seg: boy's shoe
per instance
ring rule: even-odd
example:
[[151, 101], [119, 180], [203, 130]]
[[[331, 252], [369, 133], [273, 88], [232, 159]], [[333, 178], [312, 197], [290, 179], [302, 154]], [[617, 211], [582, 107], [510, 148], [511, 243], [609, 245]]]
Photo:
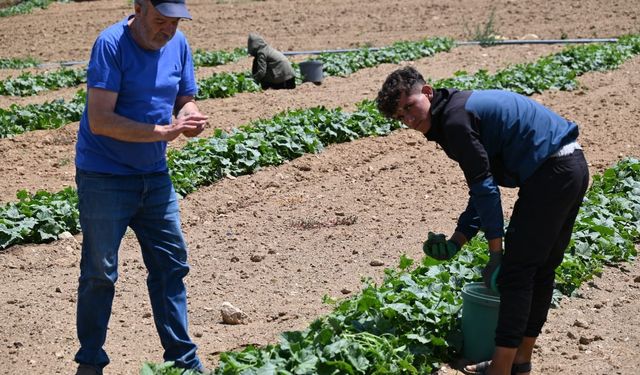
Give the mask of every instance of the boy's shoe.
[[89, 365], [83, 364], [79, 364], [76, 374], [77, 375], [102, 375], [102, 371], [96, 368]]
[[210, 370], [203, 366], [202, 366], [195, 371], [199, 374], [206, 375], [213, 375], [213, 371]]
[[202, 375], [213, 375], [213, 371], [210, 370], [203, 366], [200, 367], [196, 369], [185, 370], [184, 369], [183, 374]]

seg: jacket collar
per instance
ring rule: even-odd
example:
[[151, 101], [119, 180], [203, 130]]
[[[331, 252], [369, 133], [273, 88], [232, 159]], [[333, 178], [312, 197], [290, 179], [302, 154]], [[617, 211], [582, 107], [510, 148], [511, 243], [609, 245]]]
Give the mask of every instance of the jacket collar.
[[431, 126], [429, 130], [425, 135], [426, 138], [431, 141], [437, 141], [441, 139], [442, 127], [442, 116], [449, 101], [452, 94], [459, 90], [453, 89], [436, 89], [434, 92], [431, 104], [430, 113], [431, 111]]

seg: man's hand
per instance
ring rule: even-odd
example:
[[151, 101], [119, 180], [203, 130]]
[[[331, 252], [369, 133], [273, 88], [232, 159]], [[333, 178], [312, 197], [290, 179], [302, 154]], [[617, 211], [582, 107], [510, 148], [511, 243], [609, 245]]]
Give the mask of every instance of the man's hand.
[[447, 260], [452, 258], [460, 249], [460, 245], [455, 242], [451, 240], [446, 240], [446, 236], [443, 234], [436, 234], [432, 232], [429, 232], [427, 241], [424, 242], [423, 246], [423, 250], [425, 254], [435, 259], [440, 260]]
[[208, 117], [198, 113], [183, 116], [176, 118], [175, 122], [167, 126], [161, 126], [162, 140], [171, 141], [177, 138], [181, 133], [188, 137], [194, 137], [200, 134], [204, 129]]
[[482, 271], [483, 280], [486, 287], [490, 289], [496, 293], [499, 293], [498, 289], [497, 280], [500, 270], [502, 255], [502, 250], [498, 251], [490, 251], [490, 258], [486, 266]]
[[187, 127], [181, 133], [190, 138], [198, 136], [204, 129], [207, 123], [208, 117], [204, 115], [200, 112], [193, 96], [180, 96], [176, 98], [175, 109], [176, 118], [175, 123], [179, 125], [184, 125]]
[[186, 130], [183, 133], [183, 135], [190, 138], [198, 136], [204, 129], [207, 123], [208, 117], [203, 115], [199, 113], [193, 113], [176, 120], [178, 121], [182, 120], [187, 122], [195, 124], [195, 128]]

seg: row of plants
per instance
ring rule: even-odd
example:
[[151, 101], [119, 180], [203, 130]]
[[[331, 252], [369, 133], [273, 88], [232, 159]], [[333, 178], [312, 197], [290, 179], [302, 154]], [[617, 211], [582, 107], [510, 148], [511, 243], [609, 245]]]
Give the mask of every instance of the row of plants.
[[[448, 38], [433, 38], [414, 41], [397, 42], [390, 46], [374, 50], [363, 48], [357, 51], [340, 54], [321, 54], [317, 60], [323, 62], [323, 71], [326, 76], [346, 76], [358, 70], [375, 66], [385, 63], [397, 63], [401, 61], [407, 61], [434, 55], [435, 53], [449, 51], [454, 45], [453, 40]], [[201, 100], [205, 99], [229, 97], [239, 93], [261, 91], [261, 87], [252, 79], [250, 72], [241, 72], [237, 73], [221, 73], [215, 74], [198, 82], [199, 88], [197, 99]], [[299, 64], [293, 64], [299, 83], [302, 77], [299, 68]]]
[[[386, 269], [383, 282], [377, 286], [370, 280], [365, 280], [363, 288], [356, 296], [338, 303], [325, 296], [325, 301], [335, 305], [333, 312], [312, 322], [306, 330], [281, 333], [280, 343], [260, 348], [251, 345], [240, 352], [221, 353], [219, 364], [214, 373], [227, 375], [238, 374], [427, 374], [459, 355], [462, 343], [460, 319], [462, 302], [461, 291], [466, 283], [482, 281], [480, 272], [488, 260], [487, 244], [476, 236], [452, 261], [442, 263], [426, 257], [414, 268], [414, 261], [402, 255], [398, 269]], [[640, 239], [640, 160], [627, 158], [594, 178], [578, 217], [566, 258], [555, 274], [561, 292], [571, 292], [598, 273], [604, 265], [630, 260], [637, 255], [634, 243]], [[168, 363], [160, 365], [145, 362], [142, 373], [150, 375], [167, 375], [178, 371]]]
[[403, 41], [395, 43], [388, 47], [377, 49], [362, 48], [356, 51], [340, 53], [326, 53], [320, 54], [317, 60], [323, 63], [323, 73], [329, 76], [338, 76], [345, 77], [361, 69], [373, 67], [386, 63], [399, 63], [403, 61], [411, 61], [426, 57], [431, 56], [439, 52], [449, 52], [454, 46], [454, 41], [449, 38], [433, 38], [415, 42]]
[[480, 70], [474, 74], [469, 74], [465, 71], [456, 72], [452, 78], [438, 81], [436, 85], [443, 87], [453, 87], [464, 90], [473, 89], [506, 89], [528, 95], [539, 93], [549, 89], [572, 90], [577, 86], [577, 77], [589, 71], [602, 71], [616, 68], [629, 59], [640, 53], [640, 34], [622, 36], [617, 43], [599, 44], [592, 44], [568, 48], [559, 53], [545, 57], [533, 63], [518, 64], [498, 72], [492, 75], [485, 70]]
[[[359, 110], [353, 113], [346, 113], [339, 109], [329, 110], [323, 107], [287, 112], [268, 120], [260, 120], [236, 129], [229, 133], [218, 130], [210, 137], [191, 141], [182, 149], [168, 151], [168, 160], [172, 179], [178, 193], [184, 196], [204, 185], [213, 183], [225, 175], [238, 175], [250, 173], [262, 166], [279, 164], [308, 152], [318, 152], [328, 143], [343, 142], [370, 135], [383, 135], [399, 127], [399, 123], [383, 118], [370, 102], [365, 101], [358, 106]], [[583, 53], [585, 47], [571, 47], [559, 54], [567, 66], [589, 66], [598, 70], [617, 67], [622, 59], [594, 59], [594, 56], [611, 55], [630, 56], [628, 45], [632, 45], [636, 54], [640, 50], [640, 36], [622, 38], [617, 48], [612, 49], [610, 45], [588, 46], [589, 53]], [[0, 250], [15, 244], [31, 242], [32, 236], [20, 225], [20, 221], [33, 217], [27, 212], [19, 216], [5, 214], [10, 210], [14, 211], [15, 203], [9, 203], [0, 208]], [[532, 83], [511, 88], [517, 92], [525, 93], [530, 86], [547, 82], [546, 76], [531, 77]], [[557, 69], [549, 72], [552, 77], [556, 77], [556, 70], [562, 70], [575, 83], [558, 87], [563, 90], [575, 87], [576, 72], [570, 69]], [[515, 76], [525, 76], [516, 67], [525, 70], [529, 68], [528, 63], [507, 68]], [[438, 88], [450, 82], [446, 79], [434, 83]], [[52, 232], [51, 236], [57, 236], [62, 232]], [[500, 70], [496, 75], [502, 75]]]
[[207, 67], [223, 65], [240, 60], [248, 55], [247, 48], [236, 48], [230, 51], [218, 50], [220, 51], [209, 51], [198, 49], [193, 53], [193, 61], [195, 67]]
[[[324, 65], [324, 73], [329, 76], [346, 76], [358, 70], [375, 66], [385, 63], [394, 63], [426, 57], [442, 51], [449, 51], [453, 46], [453, 40], [444, 38], [436, 38], [413, 42], [398, 42], [389, 47], [382, 48], [374, 51], [366, 48], [357, 51], [340, 54], [321, 54], [318, 58]], [[38, 74], [26, 72], [15, 78], [10, 78], [0, 81], [0, 95], [26, 96], [35, 95], [44, 90], [53, 90], [66, 87], [72, 87], [86, 82], [86, 69], [80, 69], [72, 70], [63, 68], [55, 71]], [[262, 89], [251, 77], [250, 71], [237, 73], [221, 73], [215, 74], [198, 82], [200, 89], [198, 99], [221, 98], [227, 97], [243, 92], [254, 92]], [[235, 61], [247, 55], [246, 49], [237, 48], [232, 51], [212, 51], [196, 50], [193, 55], [195, 67], [220, 65]], [[298, 65], [294, 64], [298, 77], [301, 77]]]
[[75, 189], [68, 187], [57, 193], [51, 193], [41, 190], [32, 195], [23, 189], [17, 193], [18, 202], [8, 204], [1, 210], [0, 225], [0, 250], [14, 243], [40, 243], [54, 241], [62, 232], [76, 233], [80, 232], [79, 215], [77, 207], [78, 199]]
[[25, 58], [0, 58], [0, 69], [20, 69], [36, 67], [40, 65], [40, 61], [36, 60], [37, 59], [30, 57]]
[[31, 104], [23, 106], [13, 104], [7, 109], [0, 109], [0, 138], [6, 138], [29, 131], [47, 129], [55, 129], [75, 121], [79, 121], [84, 110], [86, 93], [84, 90], [79, 90], [69, 102], [62, 99], [58, 99], [42, 104]]
[[[30, 13], [33, 9], [38, 8], [46, 9], [51, 3], [55, 2], [56, 0], [23, 0], [18, 3], [14, 5], [4, 8], [0, 9], [0, 17], [6, 17], [15, 15], [24, 14]], [[56, 1], [62, 2], [69, 2], [69, 0], [58, 0]]]
[[[321, 60], [334, 68], [326, 73], [346, 74], [345, 72], [360, 69], [387, 62], [398, 62], [432, 55], [438, 52], [449, 51], [453, 44], [453, 40], [442, 38], [436, 38], [413, 42], [401, 42], [374, 52], [369, 52], [365, 48], [360, 52], [349, 53], [349, 58], [332, 55], [323, 56]], [[12, 105], [6, 110], [0, 109], [0, 137], [7, 137], [35, 129], [51, 129], [54, 123], [58, 126], [75, 121], [79, 119], [75, 111], [63, 110], [56, 115], [56, 121], [47, 122], [47, 116], [52, 105], [60, 107], [66, 106], [64, 100], [60, 99], [53, 103], [35, 104], [26, 106]], [[198, 81], [199, 91], [197, 96], [198, 100], [229, 97], [242, 92], [253, 92], [260, 91], [261, 87], [252, 79], [249, 71], [239, 73], [218, 73]], [[64, 118], [68, 116], [66, 122], [59, 123], [58, 119]], [[20, 92], [27, 92], [25, 88], [21, 85]], [[328, 64], [332, 59], [341, 61]], [[342, 64], [344, 66], [339, 70], [335, 70]], [[19, 85], [11, 83], [12, 88]], [[86, 73], [78, 73], [79, 77]]]
[[[44, 91], [77, 86], [86, 82], [87, 76], [86, 68], [78, 69], [61, 68], [61, 69], [40, 73], [24, 72], [16, 77], [11, 77], [0, 81], [0, 95], [17, 96], [32, 96]], [[212, 51], [196, 50], [193, 55], [194, 63], [196, 67], [223, 65], [238, 60], [247, 55], [246, 49], [238, 48], [232, 51]], [[24, 59], [0, 59], [0, 68], [6, 68], [17, 69], [35, 67], [40, 64], [37, 60], [30, 58]]]
[[0, 81], [0, 95], [21, 96], [27, 96], [34, 95], [43, 91], [76, 86], [86, 82], [86, 70], [82, 69], [70, 69], [64, 68], [54, 71], [37, 74], [29, 72], [22, 72], [19, 76], [10, 78]]
[[267, 120], [258, 120], [227, 133], [217, 128], [213, 136], [190, 141], [183, 149], [171, 149], [168, 153], [168, 160], [173, 182], [177, 193], [184, 196], [194, 191], [201, 186], [210, 184], [228, 175], [235, 176], [249, 174], [262, 167], [281, 164], [307, 153], [317, 153], [330, 144], [346, 142], [368, 136], [385, 135], [401, 126], [399, 122], [383, 118], [376, 108], [374, 102], [365, 101], [358, 104], [358, 110], [352, 113], [347, 113], [340, 109], [328, 109], [320, 107], [285, 112]]

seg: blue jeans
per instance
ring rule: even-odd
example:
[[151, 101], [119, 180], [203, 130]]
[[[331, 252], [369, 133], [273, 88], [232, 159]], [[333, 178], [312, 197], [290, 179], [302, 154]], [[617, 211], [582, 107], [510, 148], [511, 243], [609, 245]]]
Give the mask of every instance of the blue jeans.
[[80, 221], [83, 237], [77, 308], [77, 332], [81, 347], [74, 358], [76, 362], [102, 369], [110, 362], [103, 348], [112, 307], [115, 285], [118, 275], [118, 249], [127, 227], [131, 227], [136, 235], [142, 250], [143, 260], [148, 271], [147, 284], [155, 323], [164, 351], [164, 361], [175, 361], [177, 367], [196, 368], [202, 366], [196, 354], [197, 347], [190, 339], [188, 333], [186, 290], [183, 280], [189, 270], [186, 245], [182, 235], [177, 198], [168, 174], [162, 173], [128, 176], [111, 175], [76, 170], [76, 178], [79, 200]]

